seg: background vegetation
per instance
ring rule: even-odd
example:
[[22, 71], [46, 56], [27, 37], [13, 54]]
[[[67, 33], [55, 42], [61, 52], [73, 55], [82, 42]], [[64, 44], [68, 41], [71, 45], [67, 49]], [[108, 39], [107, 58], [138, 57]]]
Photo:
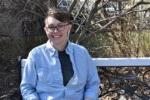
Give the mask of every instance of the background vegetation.
[[30, 50], [34, 47], [47, 41], [47, 39], [43, 30], [43, 19], [46, 12], [48, 8], [53, 7], [59, 7], [62, 9], [67, 10], [74, 15], [74, 27], [72, 31], [71, 37], [71, 41], [72, 41], [85, 46], [90, 52], [93, 57], [150, 57], [150, 0], [0, 0], [0, 56], [0, 98], [15, 98], [15, 100], [19, 99], [18, 92], [18, 88], [20, 80], [19, 79], [19, 70], [17, 64], [18, 56], [25, 58]]

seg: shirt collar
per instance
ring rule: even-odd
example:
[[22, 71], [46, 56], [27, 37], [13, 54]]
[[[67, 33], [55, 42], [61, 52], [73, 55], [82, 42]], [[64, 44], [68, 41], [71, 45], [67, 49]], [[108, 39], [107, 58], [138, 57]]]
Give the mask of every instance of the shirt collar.
[[[46, 44], [46, 46], [51, 52], [51, 54], [52, 56], [56, 54], [57, 50], [53, 47], [49, 39]], [[67, 49], [65, 49], [68, 54], [71, 53], [73, 53], [73, 49], [72, 44], [69, 40], [68, 43], [68, 44], [66, 48]]]
[[73, 53], [73, 47], [71, 42], [69, 41], [68, 40], [68, 44], [66, 48], [66, 52], [69, 53]]
[[50, 49], [51, 55], [54, 55], [56, 52], [56, 50], [52, 45], [49, 39], [46, 43], [46, 47], [49, 51]]

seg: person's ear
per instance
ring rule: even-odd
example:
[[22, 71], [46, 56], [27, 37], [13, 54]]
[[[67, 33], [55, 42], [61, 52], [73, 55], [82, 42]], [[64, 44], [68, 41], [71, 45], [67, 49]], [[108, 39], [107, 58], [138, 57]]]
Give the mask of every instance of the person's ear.
[[68, 26], [71, 31], [72, 28], [72, 24], [68, 24], [70, 25]]
[[70, 34], [73, 34], [75, 30], [74, 29], [74, 24], [70, 24], [69, 28], [70, 26]]
[[47, 34], [47, 29], [48, 28], [44, 27], [44, 30]]

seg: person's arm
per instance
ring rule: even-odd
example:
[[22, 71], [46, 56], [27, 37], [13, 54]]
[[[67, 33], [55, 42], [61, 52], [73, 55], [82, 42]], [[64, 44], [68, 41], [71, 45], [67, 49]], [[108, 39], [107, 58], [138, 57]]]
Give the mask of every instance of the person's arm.
[[92, 60], [92, 59], [88, 53], [87, 52], [88, 57], [87, 55], [87, 61], [88, 71], [87, 69], [88, 73], [88, 77], [85, 89], [84, 97], [85, 99], [83, 100], [98, 100], [99, 89], [100, 81], [99, 79], [97, 70], [95, 65]]
[[38, 94], [36, 92], [36, 88], [35, 90], [36, 85], [37, 77], [35, 66], [35, 62], [33, 58], [33, 55], [31, 54], [30, 53], [27, 59], [26, 63], [23, 70], [22, 76], [22, 80], [20, 86], [22, 96], [24, 100], [39, 100]]

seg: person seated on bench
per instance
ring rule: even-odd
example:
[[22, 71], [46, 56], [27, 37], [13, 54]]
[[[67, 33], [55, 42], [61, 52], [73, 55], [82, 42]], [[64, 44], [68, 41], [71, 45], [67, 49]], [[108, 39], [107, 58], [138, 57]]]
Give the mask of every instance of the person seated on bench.
[[45, 19], [45, 24], [44, 29], [48, 38], [48, 41], [44, 44], [41, 45], [34, 48], [30, 51], [25, 65], [23, 71], [22, 78], [20, 86], [22, 97], [26, 100], [98, 100], [99, 86], [100, 83], [96, 67], [92, 61], [91, 57], [86, 49], [82, 46], [76, 44], [69, 41], [69, 34], [72, 27], [72, 22], [73, 18], [72, 15], [65, 11], [63, 11], [59, 9], [49, 9], [47, 15]]

